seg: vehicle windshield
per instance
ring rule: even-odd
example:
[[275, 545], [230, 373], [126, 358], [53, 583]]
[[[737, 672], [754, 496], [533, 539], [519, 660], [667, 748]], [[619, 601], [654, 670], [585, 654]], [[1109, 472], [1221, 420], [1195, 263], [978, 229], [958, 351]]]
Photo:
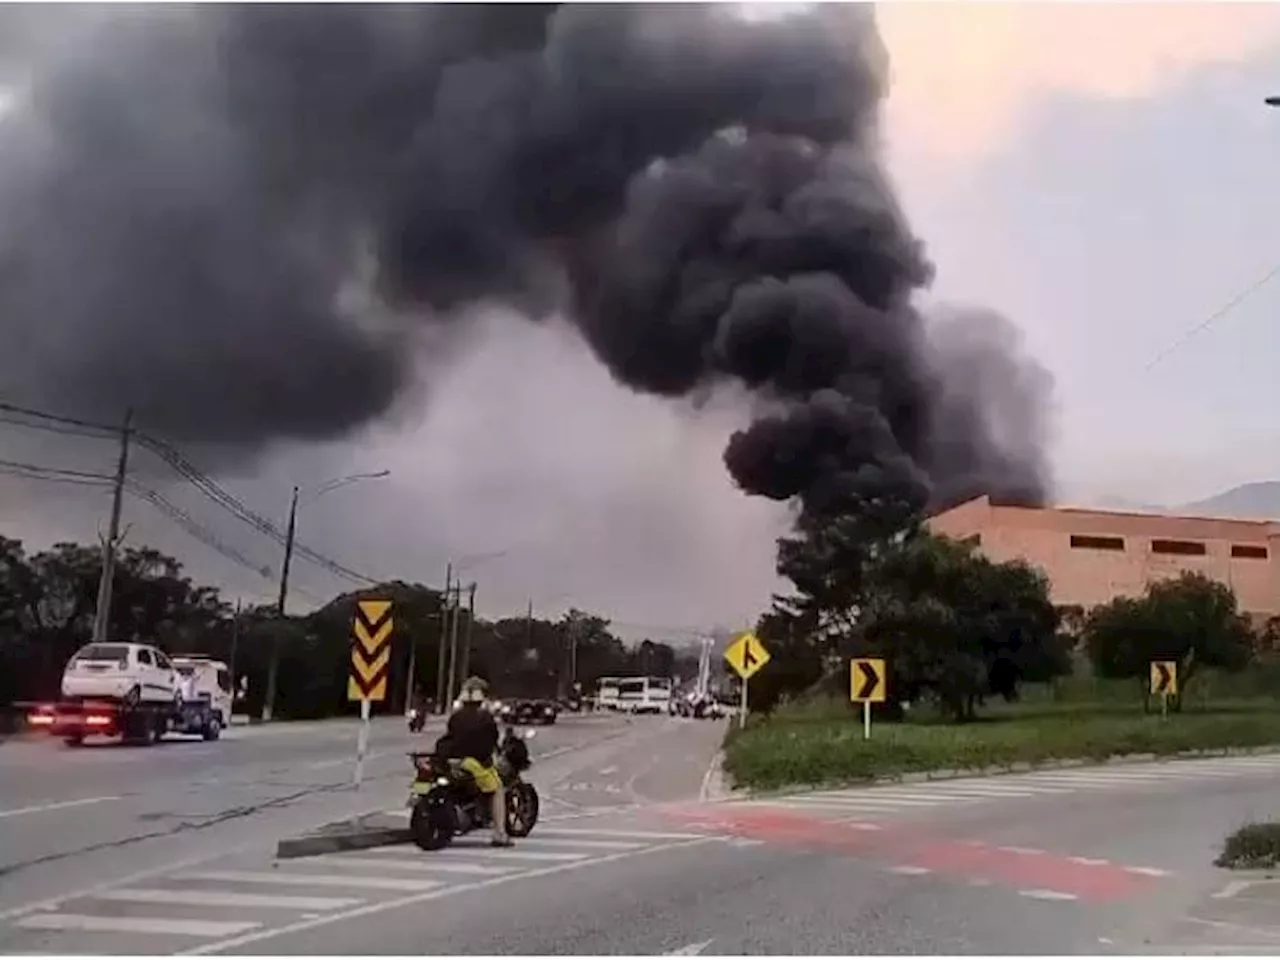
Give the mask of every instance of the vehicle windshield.
[[76, 654], [75, 661], [80, 662], [117, 662], [123, 665], [128, 663], [128, 646], [121, 644], [93, 644], [86, 647]]

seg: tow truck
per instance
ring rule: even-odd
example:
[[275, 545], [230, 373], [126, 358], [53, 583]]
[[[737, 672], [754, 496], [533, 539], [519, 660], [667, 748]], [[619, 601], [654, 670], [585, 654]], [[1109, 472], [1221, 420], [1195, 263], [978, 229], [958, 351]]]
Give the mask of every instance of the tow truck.
[[175, 659], [173, 663], [183, 680], [173, 701], [143, 701], [133, 696], [64, 696], [56, 702], [34, 705], [26, 720], [31, 728], [45, 730], [71, 747], [80, 747], [88, 736], [118, 737], [123, 743], [151, 746], [170, 733], [200, 736], [205, 741], [218, 740], [231, 712], [230, 674], [225, 664], [205, 656], [194, 655]]
[[199, 735], [206, 741], [218, 740], [222, 729], [222, 721], [207, 700], [171, 704], [133, 703], [123, 700], [100, 698], [71, 698], [48, 704], [37, 704], [27, 718], [31, 728], [47, 730], [52, 736], [61, 737], [69, 747], [80, 747], [88, 736], [119, 737], [123, 743], [149, 746], [155, 744], [167, 733]]

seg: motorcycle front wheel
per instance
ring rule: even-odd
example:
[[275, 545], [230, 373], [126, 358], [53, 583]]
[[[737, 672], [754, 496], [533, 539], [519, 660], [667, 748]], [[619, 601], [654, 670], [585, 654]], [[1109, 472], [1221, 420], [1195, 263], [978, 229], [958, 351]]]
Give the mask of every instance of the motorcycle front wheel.
[[425, 798], [415, 804], [410, 817], [410, 830], [413, 841], [423, 851], [435, 851], [448, 846], [451, 842], [454, 834], [451, 808], [448, 803], [428, 803]]
[[507, 798], [506, 810], [507, 832], [509, 836], [519, 838], [527, 836], [532, 830], [537, 821], [539, 810], [539, 799], [537, 791], [532, 784], [521, 782], [510, 788]]

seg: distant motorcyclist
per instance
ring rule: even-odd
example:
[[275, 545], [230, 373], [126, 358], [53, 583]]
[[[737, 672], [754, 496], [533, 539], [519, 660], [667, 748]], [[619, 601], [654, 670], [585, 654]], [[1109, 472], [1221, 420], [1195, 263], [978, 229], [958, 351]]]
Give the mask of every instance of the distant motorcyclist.
[[496, 720], [485, 707], [488, 683], [477, 677], [472, 677], [464, 682], [460, 695], [461, 705], [449, 717], [445, 734], [441, 739], [440, 747], [449, 757], [461, 760], [461, 767], [472, 776], [478, 789], [491, 797], [492, 825], [492, 847], [508, 847], [513, 845], [506, 831], [505, 798], [501, 776], [496, 768], [496, 754], [499, 744], [499, 730]]

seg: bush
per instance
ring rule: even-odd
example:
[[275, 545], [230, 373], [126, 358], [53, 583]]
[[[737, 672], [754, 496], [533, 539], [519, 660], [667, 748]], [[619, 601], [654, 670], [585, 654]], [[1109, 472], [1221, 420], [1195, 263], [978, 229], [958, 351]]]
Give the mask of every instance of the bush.
[[1246, 824], [1226, 839], [1222, 853], [1214, 863], [1220, 867], [1238, 869], [1267, 869], [1280, 865], [1280, 822]]

